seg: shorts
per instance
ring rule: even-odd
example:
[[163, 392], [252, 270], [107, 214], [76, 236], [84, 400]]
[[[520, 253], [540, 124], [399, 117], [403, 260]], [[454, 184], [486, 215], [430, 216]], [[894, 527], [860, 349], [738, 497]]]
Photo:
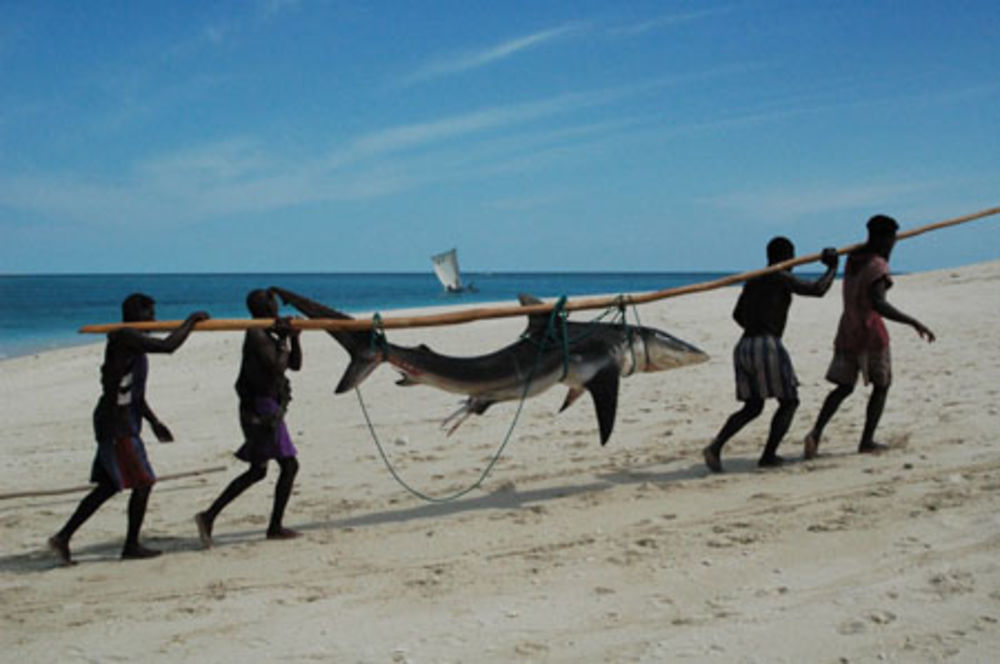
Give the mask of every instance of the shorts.
[[870, 383], [879, 387], [889, 387], [891, 383], [891, 362], [889, 348], [878, 351], [869, 351], [865, 353], [856, 353], [841, 349], [836, 349], [826, 374], [826, 379], [834, 384], [853, 387], [856, 383], [858, 374], [862, 375], [865, 385]]
[[789, 355], [779, 338], [768, 335], [741, 338], [734, 349], [733, 358], [736, 382], [736, 396], [739, 401], [760, 400], [772, 397], [782, 400], [794, 400], [798, 398], [797, 387], [799, 383], [794, 371]]
[[259, 397], [250, 402], [241, 402], [239, 411], [241, 427], [244, 433], [245, 441], [235, 454], [237, 458], [256, 465], [273, 460], [295, 457], [297, 452], [283, 418], [283, 414], [277, 401], [269, 397]]
[[155, 482], [156, 478], [148, 459], [143, 441], [138, 435], [130, 435], [99, 442], [91, 473], [91, 482], [113, 486], [118, 489], [151, 487]]

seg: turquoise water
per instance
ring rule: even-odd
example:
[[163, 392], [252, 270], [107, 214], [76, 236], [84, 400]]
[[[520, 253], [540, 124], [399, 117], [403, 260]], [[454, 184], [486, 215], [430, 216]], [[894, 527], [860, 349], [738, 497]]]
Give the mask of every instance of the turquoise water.
[[528, 292], [543, 298], [657, 290], [722, 277], [723, 273], [473, 273], [462, 275], [466, 283], [475, 283], [478, 293], [445, 294], [431, 273], [293, 274], [187, 274], [0, 276], [0, 358], [30, 354], [49, 349], [99, 341], [94, 335], [81, 335], [76, 332], [81, 325], [120, 321], [120, 301], [133, 292], [144, 292], [156, 299], [157, 317], [162, 320], [181, 319], [193, 310], [205, 310], [217, 318], [247, 318], [244, 302], [248, 290], [275, 285], [285, 287], [348, 313], [478, 302], [515, 301], [518, 293]]

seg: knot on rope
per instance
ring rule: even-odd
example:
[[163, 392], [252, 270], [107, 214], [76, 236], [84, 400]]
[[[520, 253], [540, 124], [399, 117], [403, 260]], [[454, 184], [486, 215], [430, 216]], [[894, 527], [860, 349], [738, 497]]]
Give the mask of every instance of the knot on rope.
[[381, 315], [376, 311], [372, 317], [372, 325], [370, 341], [372, 351], [379, 351], [384, 356], [388, 356], [388, 342], [385, 333], [384, 325]]
[[634, 374], [638, 367], [637, 359], [635, 349], [635, 328], [641, 325], [639, 317], [638, 309], [634, 302], [631, 302], [636, 323], [634, 327], [628, 323], [628, 308], [631, 298], [624, 294], [619, 294], [616, 300], [616, 304], [618, 311], [618, 317], [624, 329], [632, 362], [629, 372], [623, 375], [626, 377]]
[[567, 376], [569, 368], [569, 339], [567, 327], [568, 314], [565, 309], [567, 295], [562, 295], [553, 306], [542, 342], [541, 352], [550, 344], [554, 345], [561, 344], [562, 348], [563, 370], [560, 381]]

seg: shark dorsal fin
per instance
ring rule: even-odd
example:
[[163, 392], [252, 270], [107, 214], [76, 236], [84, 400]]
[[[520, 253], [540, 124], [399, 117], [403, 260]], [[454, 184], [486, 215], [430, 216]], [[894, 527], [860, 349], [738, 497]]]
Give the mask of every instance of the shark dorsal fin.
[[[528, 325], [524, 335], [533, 336], [544, 333], [547, 328], [550, 316], [549, 312], [529, 315], [528, 320]], [[545, 304], [542, 300], [533, 295], [526, 293], [522, 293], [517, 297], [522, 306], [527, 306]]]

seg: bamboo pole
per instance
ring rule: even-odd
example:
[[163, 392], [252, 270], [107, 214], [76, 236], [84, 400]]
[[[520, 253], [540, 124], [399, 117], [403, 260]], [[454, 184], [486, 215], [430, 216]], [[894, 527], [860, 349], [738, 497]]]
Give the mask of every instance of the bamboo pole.
[[[45, 489], [29, 490], [0, 494], [0, 500], [4, 500], [31, 497], [41, 497], [61, 495], [89, 490], [93, 488], [93, 484], [54, 489]], [[194, 470], [162, 475], [157, 477], [157, 481], [165, 481], [190, 477], [222, 471], [227, 468], [224, 466], [215, 466]]]
[[[663, 299], [721, 288], [770, 273], [819, 260], [822, 254], [816, 253], [798, 257], [762, 268], [709, 281], [640, 294], [583, 298], [567, 301], [564, 307], [566, 311], [574, 311], [643, 304]], [[452, 325], [487, 319], [494, 319], [546, 313], [552, 310], [554, 303], [523, 306], [515, 305], [472, 308], [436, 314], [382, 318], [379, 323], [382, 328], [391, 329]], [[291, 326], [298, 330], [363, 331], [372, 329], [374, 319], [292, 319]], [[990, 216], [1000, 214], [1000, 206], [926, 225], [896, 234], [897, 241]], [[194, 331], [235, 331], [273, 326], [274, 319], [210, 319], [196, 324]], [[119, 323], [88, 325], [80, 328], [78, 332], [97, 334], [109, 332], [126, 327], [143, 330], [168, 331], [177, 327], [182, 321], [155, 321], [139, 323]], [[838, 256], [861, 248], [864, 243], [857, 243], [837, 249]]]

